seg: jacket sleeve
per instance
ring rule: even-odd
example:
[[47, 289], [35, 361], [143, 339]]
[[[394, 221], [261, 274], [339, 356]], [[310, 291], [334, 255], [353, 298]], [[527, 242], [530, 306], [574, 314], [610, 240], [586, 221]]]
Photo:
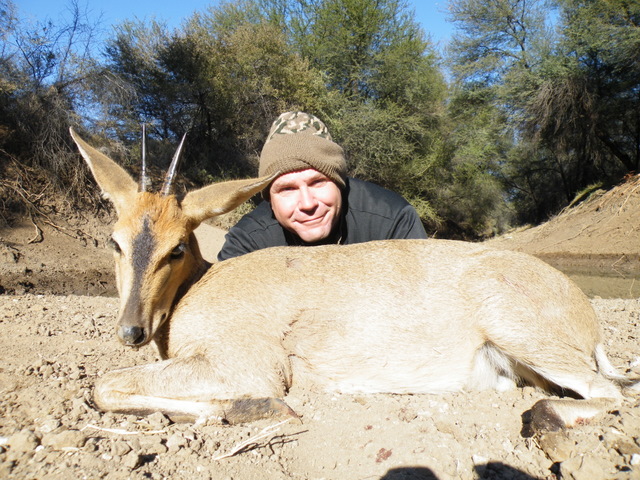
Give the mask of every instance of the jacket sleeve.
[[231, 258], [239, 256], [261, 249], [270, 247], [287, 245], [283, 230], [273, 216], [269, 202], [261, 202], [255, 209], [242, 217], [238, 223], [229, 230], [225, 237], [225, 242], [218, 255], [218, 262]]
[[254, 240], [247, 232], [236, 226], [231, 228], [225, 236], [225, 242], [217, 256], [218, 261], [222, 261], [231, 258], [243, 255], [259, 249]]

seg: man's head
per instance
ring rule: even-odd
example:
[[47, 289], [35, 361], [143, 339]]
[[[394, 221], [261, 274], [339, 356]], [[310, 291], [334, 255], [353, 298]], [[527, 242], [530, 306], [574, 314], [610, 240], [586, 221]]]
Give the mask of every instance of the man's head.
[[273, 123], [260, 156], [259, 169], [259, 176], [266, 176], [279, 171], [282, 174], [313, 168], [327, 176], [341, 188], [345, 187], [346, 163], [342, 147], [333, 142], [326, 126], [322, 121], [313, 115], [302, 112], [287, 112], [280, 115]]
[[281, 172], [280, 176], [274, 180], [265, 192], [265, 197], [270, 200], [275, 217], [284, 228], [296, 234], [305, 242], [316, 243], [328, 237], [339, 221], [342, 205], [342, 196], [341, 189], [345, 187], [346, 163], [342, 148], [333, 141], [324, 123], [314, 116], [303, 112], [288, 112], [283, 114], [273, 123], [260, 157], [260, 176]]

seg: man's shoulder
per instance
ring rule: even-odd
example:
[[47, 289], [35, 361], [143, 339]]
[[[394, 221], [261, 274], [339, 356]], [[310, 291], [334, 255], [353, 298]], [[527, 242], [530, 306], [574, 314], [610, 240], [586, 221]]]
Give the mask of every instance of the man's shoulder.
[[270, 206], [267, 202], [262, 202], [253, 210], [245, 215], [232, 227], [229, 230], [225, 237], [225, 242], [218, 256], [220, 261], [245, 254], [260, 249], [269, 247], [286, 245], [283, 229], [282, 228], [272, 214]]
[[370, 182], [349, 178], [348, 210], [346, 216], [346, 230], [347, 234], [346, 243], [356, 243], [365, 241], [398, 238], [426, 238], [426, 232], [416, 211], [407, 200], [397, 193]]
[[348, 198], [349, 208], [366, 211], [372, 208], [394, 211], [401, 209], [409, 205], [408, 201], [399, 194], [373, 183], [351, 177], [348, 178], [349, 192]]
[[273, 217], [272, 211], [268, 202], [262, 201], [251, 211], [242, 217], [233, 228], [239, 228], [246, 231], [266, 230], [273, 226], [278, 224], [277, 220]]

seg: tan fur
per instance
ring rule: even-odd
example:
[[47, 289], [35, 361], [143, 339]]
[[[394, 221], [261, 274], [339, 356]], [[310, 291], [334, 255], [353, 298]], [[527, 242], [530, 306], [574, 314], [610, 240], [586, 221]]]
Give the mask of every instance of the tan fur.
[[[246, 421], [268, 415], [293, 414], [278, 398], [284, 397], [293, 381], [315, 389], [353, 393], [437, 393], [467, 389], [504, 388], [525, 382], [551, 390], [569, 390], [586, 399], [622, 399], [620, 385], [632, 383], [613, 369], [604, 353], [598, 321], [588, 299], [565, 275], [531, 256], [514, 252], [493, 250], [477, 244], [438, 240], [394, 240], [344, 246], [266, 249], [210, 266], [201, 257], [193, 231], [203, 219], [228, 211], [268, 184], [273, 177], [216, 184], [188, 194], [183, 200], [132, 191], [136, 185], [120, 167], [99, 154], [71, 132], [99, 184], [116, 205], [119, 217], [112, 236], [122, 251], [116, 254], [118, 287], [122, 301], [117, 332], [128, 343], [140, 346], [154, 339], [164, 361], [108, 373], [96, 384], [95, 401], [102, 410], [147, 413], [159, 410], [173, 416], [204, 420]], [[144, 262], [134, 256], [132, 245], [145, 229], [154, 246]], [[125, 333], [130, 327], [145, 334], [134, 341]], [[172, 259], [171, 252], [184, 244], [184, 254]], [[564, 403], [558, 415], [571, 418]], [[144, 271], [134, 268], [136, 261], [145, 265]]]

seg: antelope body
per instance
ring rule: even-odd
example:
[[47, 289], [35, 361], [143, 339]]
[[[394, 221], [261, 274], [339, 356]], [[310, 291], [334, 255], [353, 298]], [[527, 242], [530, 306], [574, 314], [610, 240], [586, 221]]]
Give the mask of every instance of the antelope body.
[[273, 177], [215, 184], [187, 194], [184, 198], [140, 192], [135, 181], [116, 164], [71, 132], [105, 195], [113, 201], [119, 217], [113, 231], [118, 288], [121, 300], [117, 331], [122, 342], [138, 347], [154, 340], [164, 361], [110, 372], [98, 380], [93, 397], [102, 410], [144, 414], [161, 411], [171, 416], [210, 421], [242, 422], [269, 415], [293, 414], [281, 400], [294, 382], [318, 389], [348, 393], [439, 393], [467, 389], [506, 388], [525, 382], [553, 391], [570, 391], [586, 400], [543, 401], [539, 406], [541, 423], [553, 429], [570, 423], [590, 410], [622, 397], [621, 387], [638, 388], [610, 364], [602, 346], [600, 328], [588, 298], [566, 276], [534, 257], [516, 252], [492, 250], [481, 245], [446, 240], [391, 240], [344, 246], [270, 248], [211, 265], [202, 259], [193, 231], [204, 219], [229, 211], [266, 186]]

